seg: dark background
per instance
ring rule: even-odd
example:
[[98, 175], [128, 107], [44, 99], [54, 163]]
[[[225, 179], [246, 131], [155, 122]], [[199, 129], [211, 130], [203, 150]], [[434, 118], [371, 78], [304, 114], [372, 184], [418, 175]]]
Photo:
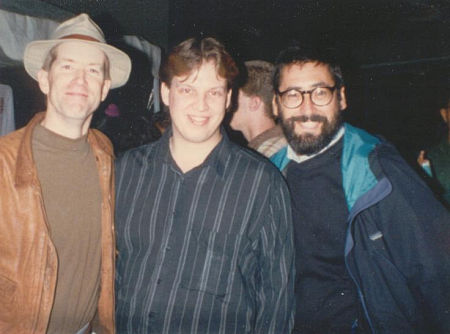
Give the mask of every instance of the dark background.
[[[88, 12], [103, 29], [112, 42], [122, 34], [133, 34], [141, 36], [162, 48], [164, 52], [173, 45], [191, 36], [215, 36], [221, 39], [235, 58], [239, 61], [254, 59], [274, 60], [279, 50], [292, 43], [312, 43], [320, 47], [333, 48], [340, 57], [344, 70], [349, 107], [345, 114], [347, 120], [374, 133], [382, 135], [394, 143], [408, 160], [413, 161], [418, 149], [429, 146], [438, 140], [441, 130], [436, 102], [449, 85], [450, 53], [450, 1], [414, 0], [199, 0], [83, 0], [79, 1], [59, 0], [0, 0], [0, 7], [34, 16], [42, 16], [60, 20], [81, 12]], [[17, 74], [2, 70], [2, 80], [17, 80]], [[26, 117], [18, 116], [18, 123], [26, 122]], [[19, 80], [27, 80], [24, 74]], [[142, 65], [134, 66], [134, 71]]]

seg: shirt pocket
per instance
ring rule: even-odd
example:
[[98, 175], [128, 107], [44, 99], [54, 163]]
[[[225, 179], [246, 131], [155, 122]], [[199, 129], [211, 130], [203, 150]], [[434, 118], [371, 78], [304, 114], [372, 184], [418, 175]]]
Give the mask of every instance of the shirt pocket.
[[230, 234], [217, 232], [206, 229], [200, 229], [194, 228], [189, 232], [191, 233], [190, 244], [187, 262], [181, 278], [181, 287], [189, 290], [201, 292], [214, 295], [218, 297], [224, 297], [229, 291], [233, 282], [235, 271], [235, 264], [233, 264], [233, 256], [235, 248], [235, 244], [237, 244], [237, 236]]

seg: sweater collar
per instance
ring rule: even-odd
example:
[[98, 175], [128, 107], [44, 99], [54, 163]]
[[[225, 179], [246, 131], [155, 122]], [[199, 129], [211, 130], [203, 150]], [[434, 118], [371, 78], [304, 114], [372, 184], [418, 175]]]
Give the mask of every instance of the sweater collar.
[[345, 127], [341, 125], [341, 127], [335, 135], [328, 145], [318, 152], [314, 154], [310, 155], [299, 155], [292, 149], [290, 145], [288, 146], [287, 151], [287, 157], [291, 160], [296, 162], [299, 163], [306, 161], [315, 157], [321, 154], [337, 143], [344, 135], [345, 131]]
[[[24, 132], [19, 146], [16, 164], [15, 179], [18, 186], [25, 184], [38, 183], [37, 172], [33, 158], [32, 151], [32, 140], [33, 132], [36, 126], [41, 123], [45, 116], [45, 112], [38, 112], [22, 130], [18, 130]], [[99, 154], [105, 154], [109, 156], [113, 156], [113, 150], [109, 142], [102, 137], [96, 130], [88, 129], [87, 141], [93, 146], [95, 156]]]

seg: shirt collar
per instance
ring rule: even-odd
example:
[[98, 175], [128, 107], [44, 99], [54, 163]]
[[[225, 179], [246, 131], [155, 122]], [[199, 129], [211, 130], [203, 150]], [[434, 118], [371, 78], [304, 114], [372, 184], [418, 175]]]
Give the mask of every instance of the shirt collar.
[[308, 160], [324, 152], [337, 143], [343, 136], [345, 132], [345, 128], [346, 127], [342, 126], [341, 127], [335, 135], [328, 145], [318, 152], [311, 155], [299, 155], [292, 149], [290, 145], [288, 146], [287, 151], [287, 155], [288, 159], [292, 160], [298, 163], [300, 163]]
[[[225, 176], [226, 167], [228, 163], [230, 156], [233, 152], [233, 145], [222, 126], [220, 129], [222, 135], [222, 139], [220, 141], [210, 153], [202, 164], [194, 168], [192, 171], [195, 170], [210, 167], [222, 178]], [[160, 140], [159, 150], [157, 154], [158, 158], [157, 160], [161, 161], [166, 164], [171, 165], [175, 163], [171, 155], [169, 142], [171, 137], [173, 133], [171, 127], [168, 127], [164, 133]]]

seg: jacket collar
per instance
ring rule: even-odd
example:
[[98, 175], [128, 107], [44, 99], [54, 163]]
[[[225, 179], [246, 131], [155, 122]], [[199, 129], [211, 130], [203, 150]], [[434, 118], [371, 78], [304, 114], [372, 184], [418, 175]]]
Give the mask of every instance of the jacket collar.
[[[34, 128], [45, 118], [45, 112], [38, 112], [23, 129], [24, 133], [19, 147], [16, 165], [15, 178], [16, 185], [19, 186], [27, 184], [37, 183], [38, 181], [37, 172], [32, 153], [32, 137]], [[96, 155], [104, 153], [110, 156], [113, 156], [113, 152], [112, 147], [107, 143], [109, 142], [95, 130], [88, 129], [88, 141], [94, 149], [94, 154]]]
[[[341, 169], [343, 177], [343, 186], [348, 207], [351, 211], [358, 199], [370, 190], [374, 188], [378, 182], [377, 178], [371, 170], [369, 159], [370, 154], [381, 141], [376, 137], [363, 130], [344, 123], [345, 130], [344, 137], [343, 152], [341, 160]], [[269, 159], [284, 173], [286, 167], [291, 160], [288, 156], [288, 147], [287, 145]]]

